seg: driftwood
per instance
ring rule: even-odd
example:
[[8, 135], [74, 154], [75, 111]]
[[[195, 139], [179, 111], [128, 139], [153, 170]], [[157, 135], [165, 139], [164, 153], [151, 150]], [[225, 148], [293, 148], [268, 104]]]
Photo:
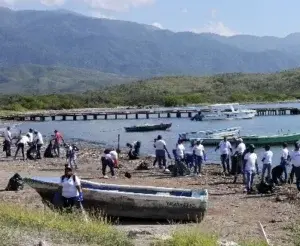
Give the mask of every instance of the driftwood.
[[271, 245], [268, 238], [267, 237], [266, 233], [263, 227], [263, 226], [259, 220], [259, 224], [263, 235], [266, 242], [268, 246], [272, 246]]

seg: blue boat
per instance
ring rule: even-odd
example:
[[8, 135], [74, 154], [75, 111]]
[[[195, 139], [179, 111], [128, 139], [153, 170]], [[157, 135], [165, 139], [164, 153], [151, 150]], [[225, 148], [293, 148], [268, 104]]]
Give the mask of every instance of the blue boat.
[[[201, 221], [207, 209], [208, 194], [207, 190], [178, 189], [147, 186], [138, 186], [120, 185], [99, 183], [83, 180], [81, 180], [84, 196], [84, 200], [83, 204], [84, 208], [88, 210], [99, 211], [103, 214], [113, 217], [121, 217], [159, 220], [194, 221]], [[24, 181], [38, 192], [44, 200], [52, 201], [54, 194], [57, 190], [59, 185], [59, 178], [33, 177], [35, 178], [25, 178]]]

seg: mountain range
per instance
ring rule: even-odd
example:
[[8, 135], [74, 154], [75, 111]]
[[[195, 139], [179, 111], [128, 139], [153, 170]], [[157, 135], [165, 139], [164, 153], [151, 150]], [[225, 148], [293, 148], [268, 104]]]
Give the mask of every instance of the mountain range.
[[[15, 11], [5, 8], [0, 8], [0, 65], [2, 73], [9, 67], [18, 67], [36, 65], [45, 67], [62, 67], [62, 69], [76, 68], [100, 71], [106, 73], [118, 75], [144, 78], [146, 77], [170, 75], [190, 75], [194, 76], [236, 72], [257, 73], [268, 73], [298, 67], [300, 63], [300, 33], [294, 33], [284, 38], [272, 37], [259, 37], [248, 35], [239, 35], [231, 37], [225, 37], [209, 33], [199, 34], [188, 32], [174, 32], [167, 30], [163, 30], [147, 25], [124, 21], [93, 18], [65, 11]], [[1, 76], [0, 82], [11, 80]], [[122, 76], [121, 81], [131, 81]]]

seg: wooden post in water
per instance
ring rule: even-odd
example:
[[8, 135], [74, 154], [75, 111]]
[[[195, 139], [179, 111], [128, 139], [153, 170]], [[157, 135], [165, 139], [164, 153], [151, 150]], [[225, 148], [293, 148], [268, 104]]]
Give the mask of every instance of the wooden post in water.
[[122, 152], [120, 150], [120, 134], [118, 134], [118, 140], [117, 153], [118, 153]]

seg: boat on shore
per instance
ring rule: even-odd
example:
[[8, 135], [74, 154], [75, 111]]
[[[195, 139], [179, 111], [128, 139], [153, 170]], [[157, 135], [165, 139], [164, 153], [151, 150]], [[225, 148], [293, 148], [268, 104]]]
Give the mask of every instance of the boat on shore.
[[172, 124], [173, 123], [162, 123], [160, 124], [147, 124], [134, 126], [128, 127], [124, 127], [126, 132], [139, 132], [156, 131], [163, 131], [168, 129], [171, 128]]
[[250, 119], [254, 118], [257, 113], [256, 110], [248, 109], [242, 109], [240, 105], [237, 103], [233, 103], [235, 104], [217, 104], [208, 106], [207, 108], [202, 110], [197, 114], [191, 118], [191, 120], [200, 121], [221, 120], [245, 119]]
[[[84, 180], [81, 180], [84, 196], [83, 206], [88, 211], [101, 211], [102, 214], [113, 217], [119, 217], [145, 219], [164, 220], [187, 221], [201, 221], [207, 209], [208, 195], [207, 190], [176, 189], [159, 187], [145, 186], [135, 186], [98, 183]], [[60, 178], [38, 177], [32, 178], [24, 178], [25, 182], [39, 193], [42, 198], [47, 201], [52, 202], [55, 192], [57, 192], [59, 186]]]
[[[240, 136], [245, 144], [253, 144], [257, 146], [271, 145], [276, 146], [283, 144], [283, 143], [292, 144], [300, 140], [300, 133], [289, 133], [285, 134], [278, 134], [266, 136], [260, 135], [262, 136], [256, 135], [250, 135]], [[218, 138], [206, 138], [198, 139], [200, 138], [190, 139], [190, 141], [194, 141], [201, 140], [202, 144], [207, 145], [215, 145], [219, 144], [221, 140], [223, 140], [224, 139], [220, 137]], [[229, 141], [234, 144], [236, 141], [237, 137], [228, 137]]]
[[179, 139], [183, 141], [190, 141], [190, 139], [199, 139], [214, 138], [218, 138], [231, 137], [238, 136], [240, 132], [241, 128], [242, 127], [234, 127], [230, 128], [220, 129], [215, 130], [211, 130], [192, 132], [179, 134]]

